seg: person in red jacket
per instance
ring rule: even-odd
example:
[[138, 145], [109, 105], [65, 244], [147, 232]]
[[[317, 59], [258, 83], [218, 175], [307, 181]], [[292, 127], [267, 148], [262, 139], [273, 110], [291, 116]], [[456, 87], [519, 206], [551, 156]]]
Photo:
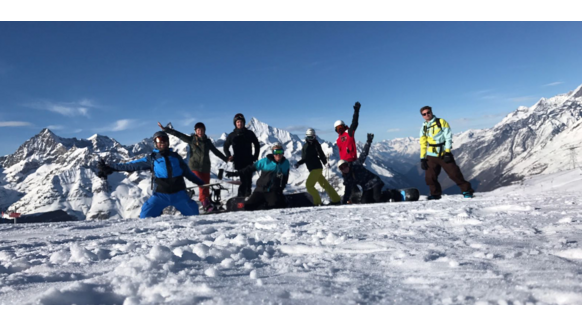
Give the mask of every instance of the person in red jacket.
[[356, 102], [354, 106], [354, 113], [351, 125], [349, 127], [341, 120], [336, 121], [334, 125], [334, 130], [338, 133], [338, 137], [336, 142], [339, 150], [340, 159], [348, 162], [352, 162], [358, 159], [355, 138], [355, 132], [358, 126], [359, 111], [361, 106], [360, 102]]
[[[356, 161], [358, 158], [355, 140], [355, 132], [358, 126], [359, 112], [361, 105], [358, 101], [353, 105], [354, 112], [351, 125], [348, 128], [342, 120], [335, 121], [334, 128], [338, 135], [336, 142], [339, 152], [340, 160], [343, 160], [349, 163]], [[361, 192], [354, 183], [351, 194], [355, 197]]]

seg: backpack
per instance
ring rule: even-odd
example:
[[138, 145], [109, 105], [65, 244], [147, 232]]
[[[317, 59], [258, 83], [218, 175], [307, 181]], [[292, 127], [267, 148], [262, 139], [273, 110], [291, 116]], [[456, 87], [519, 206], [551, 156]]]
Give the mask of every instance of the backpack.
[[[436, 121], [437, 122], [435, 122], [438, 128], [442, 130], [441, 119], [436, 117], [435, 116]], [[424, 127], [423, 133], [426, 137], [428, 127], [426, 124]]]

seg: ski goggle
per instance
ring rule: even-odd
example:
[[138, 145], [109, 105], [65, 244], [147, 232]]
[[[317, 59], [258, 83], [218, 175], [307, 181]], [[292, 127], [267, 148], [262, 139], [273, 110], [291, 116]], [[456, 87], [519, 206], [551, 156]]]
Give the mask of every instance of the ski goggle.
[[345, 131], [345, 126], [341, 125], [340, 125], [336, 127], [335, 130], [335, 131], [339, 133], [341, 131]]
[[339, 170], [342, 171], [346, 171], [344, 170], [348, 169], [349, 165], [348, 163], [346, 163], [342, 164], [340, 167], [339, 165]]
[[315, 140], [315, 136], [306, 136], [306, 140], [310, 141]]
[[156, 143], [167, 142], [169, 143], [169, 138], [165, 137], [156, 137], [155, 140]]
[[284, 150], [282, 149], [273, 149], [272, 152], [273, 155], [282, 155], [284, 154]]

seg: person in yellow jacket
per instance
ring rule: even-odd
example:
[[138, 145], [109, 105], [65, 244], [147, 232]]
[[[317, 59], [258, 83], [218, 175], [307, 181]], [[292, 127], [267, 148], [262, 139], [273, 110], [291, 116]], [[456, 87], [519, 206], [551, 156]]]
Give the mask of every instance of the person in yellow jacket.
[[322, 163], [327, 166], [327, 161], [320, 144], [316, 137], [315, 130], [310, 128], [306, 132], [306, 141], [302, 149], [302, 159], [293, 166], [297, 169], [301, 165], [305, 163], [310, 173], [306, 182], [306, 188], [308, 192], [313, 198], [314, 205], [317, 206], [321, 205], [321, 198], [318, 191], [315, 188], [315, 184], [318, 183], [322, 186], [330, 198], [330, 205], [337, 205], [341, 204], [341, 198], [325, 178], [322, 173], [323, 168]]
[[425, 180], [430, 189], [430, 193], [429, 200], [436, 200], [441, 198], [442, 193], [441, 184], [437, 181], [442, 167], [447, 174], [460, 188], [465, 198], [473, 198], [473, 191], [470, 183], [465, 180], [458, 166], [455, 161], [451, 151], [452, 147], [452, 132], [448, 123], [443, 119], [435, 117], [430, 106], [425, 106], [419, 111], [425, 120], [420, 131], [420, 148], [421, 168], [426, 171]]

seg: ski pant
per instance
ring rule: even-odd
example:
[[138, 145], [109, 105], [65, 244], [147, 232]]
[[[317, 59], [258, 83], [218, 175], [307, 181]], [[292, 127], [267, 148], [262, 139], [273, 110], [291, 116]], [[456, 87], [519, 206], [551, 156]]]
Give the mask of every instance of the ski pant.
[[322, 169], [313, 169], [310, 173], [306, 181], [306, 185], [307, 191], [313, 198], [313, 202], [315, 206], [321, 205], [321, 198], [318, 191], [315, 188], [315, 184], [318, 183], [326, 192], [329, 196], [332, 203], [336, 203], [341, 201], [340, 197], [335, 190], [329, 183], [322, 174]]
[[442, 196], [442, 191], [441, 186], [438, 181], [438, 177], [441, 171], [441, 166], [445, 171], [450, 179], [454, 181], [460, 188], [462, 192], [470, 191], [472, 192], [471, 184], [465, 180], [458, 166], [454, 160], [449, 163], [445, 163], [443, 159], [431, 156], [427, 156], [428, 164], [428, 168], [425, 174], [425, 183], [429, 186], [431, 195], [436, 196]]
[[[205, 200], [210, 198], [210, 193], [209, 188], [199, 188], [199, 201], [203, 204]], [[210, 181], [210, 172], [191, 171], [205, 183], [203, 184], [208, 184]]]
[[281, 193], [275, 192], [259, 192], [255, 190], [249, 198], [245, 202], [245, 211], [249, 211], [266, 209], [279, 208], [285, 208], [287, 205], [285, 196]]
[[171, 194], [154, 192], [152, 196], [143, 204], [140, 215], [141, 220], [147, 217], [156, 217], [160, 216], [165, 208], [169, 206], [173, 206], [185, 216], [199, 215], [198, 204], [190, 198], [185, 190], [184, 190]]
[[383, 200], [383, 195], [382, 190], [384, 186], [383, 182], [376, 185], [372, 188], [364, 191], [362, 194], [361, 199], [361, 203], [375, 203], [382, 202]]
[[239, 185], [237, 196], [240, 197], [247, 197], [251, 195], [252, 189], [251, 191], [252, 185], [252, 179], [253, 173], [251, 172], [252, 173], [241, 174], [240, 177], [241, 184]]

